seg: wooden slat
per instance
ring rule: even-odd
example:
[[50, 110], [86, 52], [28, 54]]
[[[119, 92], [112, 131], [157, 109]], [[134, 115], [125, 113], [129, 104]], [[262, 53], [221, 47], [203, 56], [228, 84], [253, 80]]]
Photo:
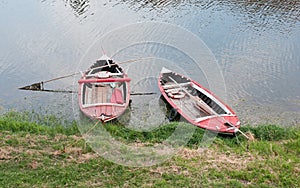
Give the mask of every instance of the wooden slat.
[[178, 88], [179, 88], [183, 86], [186, 86], [190, 84], [192, 82], [186, 82], [184, 83], [173, 84], [165, 85], [162, 86], [164, 90], [165, 89]]
[[106, 87], [97, 87], [93, 86], [92, 99], [92, 103], [106, 103], [107, 101], [107, 95], [108, 87], [104, 86]]

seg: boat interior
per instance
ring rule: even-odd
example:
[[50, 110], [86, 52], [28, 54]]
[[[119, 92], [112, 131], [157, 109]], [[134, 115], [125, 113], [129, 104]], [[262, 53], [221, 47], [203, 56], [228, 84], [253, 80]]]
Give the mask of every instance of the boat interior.
[[97, 60], [96, 63], [94, 63], [90, 68], [90, 72], [89, 70], [88, 75], [90, 74], [94, 74], [101, 71], [105, 71], [113, 73], [122, 73], [122, 68], [117, 64], [110, 59], [108, 60]]
[[126, 86], [127, 85], [122, 82], [113, 82], [109, 83], [92, 83], [84, 84], [82, 94], [83, 94], [82, 101], [83, 99], [82, 104], [85, 106], [107, 105], [111, 104], [112, 105], [122, 105], [125, 103], [126, 99]]
[[[184, 111], [187, 112], [192, 119], [197, 119], [202, 117], [218, 114], [217, 115], [226, 114], [226, 111], [218, 104], [208, 96], [202, 92], [192, 84], [191, 80], [187, 79], [187, 78], [177, 74], [173, 72], [166, 72], [168, 73], [163, 73], [163, 77], [161, 79], [161, 83], [165, 91], [173, 102]], [[174, 97], [170, 95], [171, 92], [175, 93], [177, 90], [180, 97]], [[184, 95], [181, 94], [184, 93]]]

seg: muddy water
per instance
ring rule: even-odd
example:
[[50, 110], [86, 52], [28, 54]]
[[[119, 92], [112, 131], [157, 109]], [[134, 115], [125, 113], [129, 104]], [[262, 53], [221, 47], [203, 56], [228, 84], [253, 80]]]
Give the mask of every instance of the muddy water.
[[[285, 1], [273, 0], [265, 2], [256, 0], [246, 1], [238, 1], [234, 0], [218, 1], [207, 0], [203, 1], [159, 1], [107, 1], [85, 0], [77, 1], [65, 0], [43, 1], [29, 0], [25, 2], [14, 0], [0, 0], [0, 24], [1, 28], [0, 57], [0, 108], [1, 112], [12, 109], [23, 110], [31, 110], [68, 117], [72, 119], [78, 110], [76, 104], [76, 95], [61, 93], [50, 93], [23, 91], [18, 91], [18, 87], [86, 69], [96, 57], [101, 56], [103, 47], [105, 52], [116, 60], [121, 62], [130, 59], [145, 57], [156, 57], [154, 61], [145, 60], [144, 64], [124, 64], [125, 69], [133, 76], [132, 91], [158, 91], [155, 78], [162, 65], [171, 63], [181, 71], [206, 86], [210, 87], [206, 70], [211, 70], [217, 66], [219, 71], [215, 78], [214, 83], [221, 82], [220, 87], [211, 87], [213, 91], [217, 93], [221, 91], [223, 99], [237, 112], [243, 123], [280, 123], [286, 125], [300, 124], [300, 81], [299, 77], [300, 69], [300, 5], [299, 1]], [[207, 48], [203, 47], [205, 53], [208, 48], [215, 58], [215, 63], [207, 63], [205, 69], [197, 69], [193, 60], [185, 51], [194, 51], [194, 41], [189, 41], [189, 49], [183, 51], [175, 46], [159, 44], [159, 41], [129, 44], [127, 48], [117, 49], [123, 45], [122, 41], [132, 41], [132, 30], [121, 29], [129, 25], [144, 22], [153, 22], [169, 24], [177, 26], [203, 41]], [[139, 115], [147, 109], [159, 108], [155, 101], [160, 95], [133, 97], [132, 118], [143, 119]], [[76, 90], [76, 76], [54, 82], [48, 83], [45, 87], [52, 89]], [[171, 34], [157, 28], [143, 27], [143, 36], [153, 36], [157, 37]], [[100, 39], [104, 38], [115, 31], [122, 31], [112, 37], [121, 39], [112, 43], [106, 42], [95, 51], [91, 51]], [[169, 38], [170, 43], [176, 43], [181, 36], [175, 35]], [[155, 119], [163, 120], [158, 109], [157, 113], [150, 121]], [[92, 61], [81, 62], [86, 56], [90, 57]]]

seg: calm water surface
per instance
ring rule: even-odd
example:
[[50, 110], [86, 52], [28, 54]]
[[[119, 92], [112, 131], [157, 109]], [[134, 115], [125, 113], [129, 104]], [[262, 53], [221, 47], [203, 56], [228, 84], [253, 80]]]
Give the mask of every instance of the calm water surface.
[[[102, 53], [101, 47], [116, 60], [120, 62], [141, 57], [157, 57], [151, 62], [148, 58], [142, 62], [133, 64], [123, 64], [133, 80], [131, 90], [138, 92], [143, 91], [158, 91], [156, 84], [156, 77], [162, 65], [170, 63], [202, 84], [209, 87], [205, 74], [194, 67], [195, 63], [188, 56], [178, 49], [157, 42], [151, 43], [132, 44], [126, 48], [115, 51], [121, 45], [121, 41], [131, 41], [132, 32], [120, 29], [129, 25], [141, 22], [150, 22], [166, 23], [180, 27], [203, 41], [215, 56], [218, 67], [225, 87], [219, 87], [226, 94], [223, 98], [237, 113], [243, 123], [280, 123], [284, 125], [300, 124], [300, 116], [300, 2], [296, 0], [285, 1], [273, 0], [265, 2], [256, 0], [246, 1], [227, 0], [223, 1], [210, 0], [198, 1], [159, 0], [149, 1], [125, 1], [114, 0], [110, 1], [84, 0], [75, 1], [69, 0], [45, 0], [41, 1], [33, 0], [24, 1], [10, 0], [0, 0], [0, 24], [1, 28], [0, 59], [0, 111], [4, 112], [11, 109], [24, 110], [31, 110], [68, 117], [72, 119], [78, 110], [76, 104], [76, 95], [61, 93], [52, 93], [25, 91], [19, 91], [18, 87], [53, 78], [59, 76], [86, 69], [93, 62], [82, 62], [83, 57], [100, 57]], [[153, 96], [133, 97], [132, 118], [133, 124], [138, 124], [143, 117], [138, 116], [147, 109], [156, 109], [158, 94]], [[70, 78], [50, 83], [44, 86], [51, 89], [76, 90], [76, 76]], [[99, 51], [91, 52], [99, 40], [117, 30], [123, 31], [112, 36], [116, 39], [112, 44], [108, 41], [97, 47]], [[161, 36], [166, 31], [146, 28], [141, 28], [145, 36], [154, 35]], [[159, 113], [152, 117], [151, 121], [163, 119]], [[176, 36], [169, 42], [176, 42], [180, 36]], [[207, 63], [208, 68], [213, 68], [214, 64]], [[190, 51], [194, 47], [191, 40]], [[146, 113], [145, 117], [150, 115]]]

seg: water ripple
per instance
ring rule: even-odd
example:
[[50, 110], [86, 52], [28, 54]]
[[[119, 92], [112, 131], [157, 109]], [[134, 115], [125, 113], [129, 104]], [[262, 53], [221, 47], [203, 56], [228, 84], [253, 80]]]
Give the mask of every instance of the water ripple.
[[163, 15], [168, 16], [168, 19], [185, 17], [186, 15], [195, 14], [199, 14], [199, 11], [206, 11], [210, 9], [211, 13], [224, 11], [228, 12], [238, 19], [247, 24], [249, 29], [260, 31], [262, 30], [271, 29], [275, 30], [279, 29], [283, 32], [289, 32], [300, 19], [300, 1], [296, 0], [283, 1], [281, 0], [270, 0], [266, 1], [256, 0], [227, 0], [223, 1], [209, 0], [121, 0], [123, 1], [115, 0], [115, 5], [124, 5], [137, 12], [141, 10], [146, 10], [145, 14], [155, 11], [156, 14], [149, 14], [150, 18], [152, 15], [153, 19], [158, 19], [161, 17], [157, 17], [157, 13]]

